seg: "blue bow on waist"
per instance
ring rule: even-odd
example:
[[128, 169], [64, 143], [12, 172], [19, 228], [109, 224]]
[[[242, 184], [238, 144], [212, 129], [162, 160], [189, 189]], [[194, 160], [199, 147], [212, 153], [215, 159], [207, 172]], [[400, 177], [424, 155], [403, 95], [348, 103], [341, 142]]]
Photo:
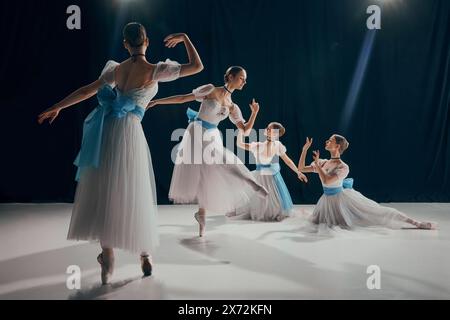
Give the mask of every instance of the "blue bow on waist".
[[97, 96], [99, 104], [85, 119], [83, 127], [83, 133], [81, 149], [74, 163], [78, 168], [76, 179], [78, 182], [81, 175], [82, 168], [87, 167], [93, 167], [98, 168], [100, 161], [101, 148], [103, 132], [104, 121], [106, 117], [123, 118], [129, 113], [133, 113], [142, 120], [145, 112], [145, 109], [135, 104], [133, 100], [123, 95], [118, 95], [116, 91], [109, 85], [106, 85], [99, 89]]
[[193, 121], [199, 121], [204, 129], [216, 129], [218, 125], [205, 121], [198, 117], [198, 112], [195, 111], [190, 108], [188, 108], [186, 114], [188, 118], [189, 122], [189, 123]]
[[334, 188], [323, 187], [324, 193], [324, 194], [329, 196], [331, 195], [335, 195], [341, 192], [345, 189], [352, 189], [353, 187], [353, 182], [354, 182], [353, 178], [347, 178], [343, 180], [343, 184], [342, 187], [332, 187]]

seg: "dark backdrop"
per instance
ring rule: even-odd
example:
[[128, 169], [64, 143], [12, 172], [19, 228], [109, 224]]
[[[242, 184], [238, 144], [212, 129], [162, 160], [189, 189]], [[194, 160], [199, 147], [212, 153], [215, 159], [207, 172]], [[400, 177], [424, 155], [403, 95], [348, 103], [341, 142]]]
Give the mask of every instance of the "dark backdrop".
[[[248, 70], [248, 84], [244, 90], [235, 94], [234, 99], [242, 108], [245, 118], [249, 116], [248, 104], [253, 96], [261, 103], [261, 111], [254, 128], [261, 128], [271, 121], [280, 121], [288, 130], [282, 141], [287, 147], [289, 155], [297, 162], [302, 145], [307, 135], [315, 138], [314, 148], [323, 149], [323, 141], [335, 132], [345, 134], [351, 144], [343, 158], [350, 166], [357, 190], [378, 201], [450, 201], [449, 120], [450, 58], [450, 0], [387, 0], [382, 12], [382, 29], [376, 32], [372, 51], [348, 127], [342, 128], [340, 123], [365, 37], [369, 32], [366, 27], [367, 5], [380, 3], [375, 0], [311, 0], [307, 1], [239, 0], [130, 0], [52, 1], [2, 1], [0, 5], [1, 55], [0, 67], [1, 87], [1, 161], [0, 202], [14, 202], [73, 201], [75, 186], [73, 161], [80, 147], [83, 119], [97, 105], [94, 98], [64, 111], [52, 126], [36, 124], [37, 115], [75, 89], [96, 79], [108, 59], [123, 60], [128, 55], [121, 45], [121, 29], [126, 22], [137, 20], [147, 26], [151, 44], [148, 57], [153, 63], [168, 58], [182, 62], [188, 61], [183, 46], [172, 49], [163, 48], [163, 38], [171, 32], [188, 32], [202, 57], [206, 69], [200, 74], [162, 85], [157, 97], [190, 92], [193, 88], [206, 83], [222, 84], [223, 74], [227, 66], [239, 64]], [[168, 203], [167, 197], [173, 165], [169, 156], [175, 143], [170, 141], [172, 130], [186, 126], [185, 105], [159, 107], [147, 112], [143, 125], [151, 149], [157, 182], [158, 203]], [[296, 176], [283, 166], [284, 177], [295, 203], [314, 203], [321, 194], [318, 177], [311, 176], [309, 185], [299, 183]], [[66, 8], [72, 4], [80, 5], [82, 12], [82, 30], [70, 32], [66, 27]], [[232, 124], [225, 120], [220, 129], [231, 128]]]

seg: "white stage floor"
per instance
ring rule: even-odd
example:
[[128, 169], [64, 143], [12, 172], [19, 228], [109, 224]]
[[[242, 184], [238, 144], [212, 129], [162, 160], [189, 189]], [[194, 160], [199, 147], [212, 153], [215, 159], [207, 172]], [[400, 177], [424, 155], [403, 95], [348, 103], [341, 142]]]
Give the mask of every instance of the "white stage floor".
[[[280, 223], [262, 223], [230, 220], [220, 215], [208, 216], [206, 236], [203, 240], [197, 237], [197, 226], [193, 218], [194, 206], [160, 206], [159, 216], [161, 245], [154, 256], [154, 276], [142, 280], [138, 257], [122, 251], [116, 251], [116, 266], [112, 285], [100, 286], [100, 268], [95, 259], [100, 250], [97, 244], [65, 241], [72, 204], [52, 204], [38, 205], [6, 204], [0, 205], [0, 299], [375, 299], [450, 299], [450, 204], [412, 203], [390, 205], [420, 220], [434, 221], [439, 224], [439, 230], [431, 231], [413, 229], [373, 231], [344, 231], [331, 235], [319, 235], [300, 231], [296, 219], [288, 219]], [[78, 265], [82, 270], [81, 290], [69, 290], [66, 285], [68, 265]], [[381, 288], [369, 290], [366, 283], [369, 275], [366, 268], [371, 265], [379, 265]], [[296, 206], [309, 209], [313, 206]]]

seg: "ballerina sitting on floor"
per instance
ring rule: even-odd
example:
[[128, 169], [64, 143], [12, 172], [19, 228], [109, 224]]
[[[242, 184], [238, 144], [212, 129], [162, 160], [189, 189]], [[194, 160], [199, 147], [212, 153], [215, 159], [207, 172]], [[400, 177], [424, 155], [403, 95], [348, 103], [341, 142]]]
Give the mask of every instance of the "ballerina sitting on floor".
[[435, 229], [437, 224], [429, 222], [420, 222], [413, 219], [401, 212], [393, 208], [382, 206], [375, 202], [365, 197], [360, 193], [352, 188], [353, 182], [353, 178], [346, 179], [349, 172], [349, 166], [341, 160], [341, 156], [349, 145], [346, 139], [342, 136], [334, 134], [326, 141], [325, 149], [330, 152], [331, 160], [320, 159], [320, 155], [319, 151], [314, 151], [314, 160], [310, 166], [305, 166], [305, 160], [307, 152], [312, 143], [312, 139], [307, 138], [301, 156], [298, 167], [299, 171], [306, 173], [313, 172], [318, 174], [322, 183], [324, 193], [317, 203], [313, 212], [308, 218], [313, 224], [318, 225], [323, 224], [329, 227], [338, 226], [345, 229], [349, 229], [357, 226], [361, 227], [378, 226], [393, 228], [398, 228], [405, 224], [413, 225], [420, 229]]
[[260, 221], [280, 221], [289, 216], [293, 206], [292, 199], [280, 172], [280, 167], [279, 163], [274, 161], [279, 156], [298, 176], [301, 181], [307, 182], [306, 176], [299, 171], [293, 162], [286, 153], [286, 147], [277, 139], [285, 134], [285, 129], [280, 123], [272, 122], [266, 128], [265, 133], [267, 140], [263, 142], [244, 143], [243, 135], [242, 131], [239, 131], [237, 142], [238, 147], [252, 152], [256, 160], [256, 169], [252, 173], [257, 182], [266, 188], [269, 192], [268, 196], [264, 199], [254, 197], [249, 204], [239, 208], [234, 212], [227, 214], [227, 216], [239, 219], [248, 219]]

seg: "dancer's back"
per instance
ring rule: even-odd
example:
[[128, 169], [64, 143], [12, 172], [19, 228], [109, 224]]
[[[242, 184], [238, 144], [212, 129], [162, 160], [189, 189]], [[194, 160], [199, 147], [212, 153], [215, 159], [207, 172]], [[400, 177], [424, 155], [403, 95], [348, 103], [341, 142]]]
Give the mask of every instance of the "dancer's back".
[[115, 74], [115, 79], [117, 86], [120, 91], [124, 92], [128, 91], [132, 89], [150, 86], [156, 82], [153, 78], [153, 74], [155, 70], [156, 66], [147, 62], [142, 60], [132, 61], [132, 59], [128, 59], [120, 64], [117, 68]]

